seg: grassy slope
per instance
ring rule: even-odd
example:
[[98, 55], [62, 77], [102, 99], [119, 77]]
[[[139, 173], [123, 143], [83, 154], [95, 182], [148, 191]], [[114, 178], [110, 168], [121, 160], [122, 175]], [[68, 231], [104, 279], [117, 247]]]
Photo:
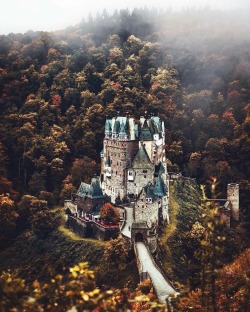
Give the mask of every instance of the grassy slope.
[[[98, 276], [102, 270], [106, 270], [105, 265], [102, 258], [105, 247], [107, 243], [93, 239], [83, 239], [63, 226], [60, 226], [57, 230], [53, 232], [44, 240], [38, 239], [30, 232], [26, 232], [18, 237], [14, 243], [7, 249], [0, 253], [0, 272], [9, 270], [30, 283], [37, 279], [42, 282], [48, 281], [58, 273], [62, 273], [69, 268], [80, 262], [88, 262], [91, 268], [99, 272]], [[119, 279], [114, 276], [110, 276], [106, 284], [118, 288], [129, 287], [134, 289], [139, 281], [135, 259], [132, 259], [119, 275]]]
[[37, 279], [42, 281], [46, 281], [51, 277], [58, 273], [62, 272], [64, 268], [70, 267], [79, 262], [83, 262], [88, 261], [91, 267], [97, 266], [102, 256], [104, 248], [104, 244], [100, 241], [95, 242], [65, 235], [65, 230], [62, 231], [59, 227], [59, 229], [50, 234], [46, 240], [37, 239], [29, 231], [17, 238], [14, 244], [1, 253], [0, 260], [0, 270], [5, 270], [10, 269], [29, 282]]
[[[17, 238], [14, 244], [0, 254], [0, 271], [9, 269], [30, 283], [36, 279], [42, 281], [47, 281], [53, 276], [74, 265], [80, 262], [89, 262], [90, 267], [94, 269], [105, 270], [102, 256], [107, 243], [92, 239], [83, 239], [62, 226], [60, 226], [58, 230], [54, 231], [46, 240], [36, 239], [31, 232], [27, 232]], [[170, 191], [170, 224], [163, 228], [162, 234], [160, 238], [159, 257], [166, 272], [176, 281], [185, 282], [188, 275], [186, 268], [183, 241], [186, 232], [190, 230], [194, 222], [199, 219], [200, 212], [199, 208], [201, 193], [197, 185], [191, 185], [175, 181], [171, 186]], [[138, 275], [135, 260], [131, 259], [124, 271], [119, 273], [119, 280], [111, 275], [108, 284], [114, 287], [120, 288], [127, 286], [134, 288], [138, 281]]]
[[160, 257], [162, 261], [162, 264], [167, 273], [172, 277], [174, 281], [178, 281], [185, 282], [188, 276], [187, 265], [184, 250], [185, 241], [183, 239], [194, 223], [200, 219], [201, 211], [199, 207], [200, 206], [201, 192], [199, 188], [196, 184], [189, 184], [175, 181], [170, 187], [170, 205], [169, 209], [170, 215], [170, 223], [163, 230], [160, 240]]

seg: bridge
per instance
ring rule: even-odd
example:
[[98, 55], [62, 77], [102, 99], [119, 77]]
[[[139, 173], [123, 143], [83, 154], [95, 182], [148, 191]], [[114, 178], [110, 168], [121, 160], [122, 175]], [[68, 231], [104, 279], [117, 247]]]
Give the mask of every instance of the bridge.
[[164, 302], [170, 297], [175, 297], [177, 294], [176, 290], [173, 287], [163, 274], [159, 268], [156, 264], [152, 256], [145, 243], [143, 242], [135, 242], [134, 249], [135, 247], [135, 252], [137, 257], [137, 261], [139, 269], [140, 275], [141, 277], [148, 276], [150, 278], [156, 293], [158, 299]]
[[[149, 277], [150, 278], [156, 293], [158, 299], [165, 303], [168, 299], [172, 297], [177, 297], [178, 293], [174, 288], [170, 281], [167, 278], [155, 262], [144, 238], [146, 234], [138, 233], [135, 236], [134, 244], [134, 248], [137, 261], [138, 270], [139, 270], [140, 279], [143, 280]], [[125, 220], [121, 230], [122, 235], [128, 238], [132, 238], [131, 232], [133, 221], [133, 208], [129, 207], [125, 207]]]

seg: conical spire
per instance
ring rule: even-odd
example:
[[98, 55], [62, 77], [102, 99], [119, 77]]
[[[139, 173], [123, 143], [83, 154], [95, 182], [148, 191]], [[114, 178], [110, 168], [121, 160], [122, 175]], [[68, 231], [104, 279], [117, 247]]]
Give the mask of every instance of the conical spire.
[[163, 181], [160, 174], [159, 174], [156, 181], [154, 189], [154, 194], [158, 196], [162, 196], [166, 195], [165, 193], [165, 189]]
[[151, 133], [147, 123], [147, 120], [145, 120], [143, 126], [141, 130], [140, 139], [144, 141], [149, 141], [153, 140], [153, 138], [152, 133]]
[[120, 122], [117, 118], [114, 124], [113, 134], [114, 132], [114, 134], [118, 134], [120, 131]]
[[126, 131], [124, 122], [122, 122], [120, 128], [120, 134], [126, 135], [128, 133]]
[[111, 133], [112, 129], [111, 128], [111, 121], [107, 119], [105, 125], [105, 132], [107, 132]]

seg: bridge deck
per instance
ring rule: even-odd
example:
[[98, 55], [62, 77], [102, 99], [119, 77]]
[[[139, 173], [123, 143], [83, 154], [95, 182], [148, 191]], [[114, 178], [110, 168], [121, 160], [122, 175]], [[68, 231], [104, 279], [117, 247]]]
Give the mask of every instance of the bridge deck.
[[149, 275], [151, 279], [158, 298], [163, 302], [166, 302], [166, 298], [170, 296], [171, 295], [176, 295], [177, 293], [175, 290], [169, 283], [157, 267], [152, 258], [148, 250], [143, 242], [136, 242], [135, 245], [141, 266], [142, 266], [142, 272], [148, 272]]

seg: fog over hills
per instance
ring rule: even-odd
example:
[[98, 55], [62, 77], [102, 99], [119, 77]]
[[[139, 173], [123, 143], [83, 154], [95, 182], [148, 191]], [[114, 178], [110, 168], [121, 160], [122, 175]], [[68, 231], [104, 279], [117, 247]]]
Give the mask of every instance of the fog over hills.
[[142, 8], [145, 7], [149, 8], [179, 10], [193, 8], [218, 9], [223, 10], [249, 7], [249, 1], [247, 0], [234, 1], [220, 0], [176, 0], [178, 1], [170, 0], [157, 0], [152, 2], [151, 0], [142, 0], [136, 3], [132, 0], [122, 1], [105, 1], [95, 0], [88, 2], [80, 0], [74, 0], [70, 1], [64, 0], [38, 0], [34, 1], [30, 0], [25, 0], [21, 1], [17, 0], [11, 0], [9, 1], [4, 1], [1, 5], [1, 11], [0, 34], [7, 34], [11, 32], [17, 33], [19, 32], [23, 33], [29, 30], [35, 30], [51, 31], [64, 28], [71, 25], [74, 25], [80, 22], [82, 18], [88, 18], [89, 14], [95, 17], [98, 13], [102, 14], [103, 10], [106, 9], [108, 13], [113, 13], [116, 9], [119, 10], [128, 8], [131, 12], [136, 7]]

